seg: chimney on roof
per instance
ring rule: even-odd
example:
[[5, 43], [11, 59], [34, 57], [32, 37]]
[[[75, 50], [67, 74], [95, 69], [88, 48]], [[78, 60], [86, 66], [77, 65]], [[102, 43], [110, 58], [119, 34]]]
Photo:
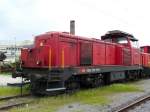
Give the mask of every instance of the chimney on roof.
[[71, 20], [70, 23], [70, 34], [76, 35], [75, 34], [75, 20]]

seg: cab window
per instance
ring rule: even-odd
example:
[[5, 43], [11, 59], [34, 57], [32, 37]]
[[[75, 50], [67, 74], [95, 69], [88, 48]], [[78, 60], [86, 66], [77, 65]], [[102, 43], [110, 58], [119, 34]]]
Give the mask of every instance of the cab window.
[[132, 47], [137, 48], [139, 47], [138, 41], [132, 41], [130, 42]]
[[127, 38], [123, 37], [118, 37], [120, 38], [116, 38], [116, 43], [123, 44], [128, 44]]

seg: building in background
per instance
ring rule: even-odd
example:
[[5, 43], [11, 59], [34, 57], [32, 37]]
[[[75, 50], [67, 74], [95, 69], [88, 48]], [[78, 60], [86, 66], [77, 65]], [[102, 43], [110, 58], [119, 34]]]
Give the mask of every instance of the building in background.
[[0, 41], [0, 51], [5, 52], [7, 53], [5, 53], [7, 57], [8, 58], [4, 61], [9, 62], [14, 62], [19, 59], [21, 51], [21, 48], [28, 47], [34, 46], [33, 45], [33, 41], [27, 40], [23, 40], [25, 41], [16, 42]]

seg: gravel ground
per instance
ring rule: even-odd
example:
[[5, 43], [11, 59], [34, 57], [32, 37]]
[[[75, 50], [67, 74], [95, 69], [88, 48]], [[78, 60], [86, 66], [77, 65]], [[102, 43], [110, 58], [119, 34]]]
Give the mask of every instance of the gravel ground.
[[150, 112], [150, 101], [147, 101], [147, 102], [141, 105], [130, 111], [128, 112]]
[[84, 104], [74, 103], [72, 104], [70, 104], [65, 106], [58, 111], [59, 112], [98, 112], [102, 111], [100, 107], [98, 106], [93, 106], [85, 104], [83, 105]]
[[[137, 83], [136, 81], [137, 85], [138, 86], [144, 90], [143, 92], [122, 93], [113, 95], [109, 98], [112, 102], [110, 104], [103, 106], [94, 106], [85, 104], [75, 103], [67, 105], [64, 106], [57, 111], [58, 112], [112, 112], [112, 109], [121, 105], [122, 104], [124, 104], [130, 101], [132, 101], [137, 98], [147, 93], [150, 93], [150, 79], [146, 79], [138, 82]], [[148, 106], [150, 103], [150, 102], [147, 103], [146, 104], [139, 107], [137, 107], [141, 109], [135, 109], [135, 111], [129, 111], [132, 112], [150, 112], [150, 107], [150, 106], [148, 108]], [[149, 111], [148, 111], [145, 109], [146, 107]], [[141, 111], [138, 111], [139, 110]]]
[[21, 82], [21, 78], [12, 78], [11, 75], [6, 75], [0, 74], [0, 86], [6, 86], [8, 82], [9, 83], [20, 83]]

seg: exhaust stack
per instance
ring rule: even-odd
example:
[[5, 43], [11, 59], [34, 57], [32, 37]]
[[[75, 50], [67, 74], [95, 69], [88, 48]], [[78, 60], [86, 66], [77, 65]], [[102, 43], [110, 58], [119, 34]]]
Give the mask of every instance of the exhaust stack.
[[71, 20], [70, 23], [70, 34], [76, 35], [75, 34], [75, 20]]

